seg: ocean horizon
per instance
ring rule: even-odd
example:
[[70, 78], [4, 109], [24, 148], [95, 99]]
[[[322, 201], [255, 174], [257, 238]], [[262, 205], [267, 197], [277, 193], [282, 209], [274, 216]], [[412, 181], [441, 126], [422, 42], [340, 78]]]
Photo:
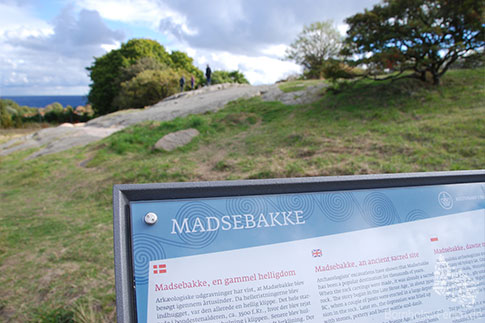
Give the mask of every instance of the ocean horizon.
[[0, 99], [7, 99], [11, 100], [15, 102], [21, 106], [26, 106], [38, 108], [43, 108], [50, 104], [57, 102], [61, 104], [63, 107], [67, 107], [69, 105], [75, 108], [80, 105], [83, 106], [87, 104], [87, 95], [77, 95], [79, 96], [71, 95], [53, 95], [49, 96], [45, 95], [43, 96], [0, 96]]

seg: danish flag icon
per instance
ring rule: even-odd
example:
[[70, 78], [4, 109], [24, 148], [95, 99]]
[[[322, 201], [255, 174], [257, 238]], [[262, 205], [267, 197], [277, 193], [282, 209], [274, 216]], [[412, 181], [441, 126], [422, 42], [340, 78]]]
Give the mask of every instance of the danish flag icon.
[[153, 265], [153, 273], [156, 274], [162, 274], [167, 272], [166, 264], [160, 264], [158, 265]]

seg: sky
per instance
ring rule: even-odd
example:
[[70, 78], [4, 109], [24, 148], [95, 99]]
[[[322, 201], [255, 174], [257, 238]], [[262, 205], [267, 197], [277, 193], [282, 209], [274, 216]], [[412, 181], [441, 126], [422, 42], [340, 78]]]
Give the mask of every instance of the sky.
[[301, 72], [301, 67], [284, 59], [286, 49], [295, 39], [304, 26], [317, 21], [331, 20], [344, 36], [346, 28], [345, 18], [372, 6], [379, 0], [150, 0], [0, 0], [0, 96], [31, 95], [86, 95], [89, 91], [90, 79], [85, 67], [92, 66], [95, 57], [99, 57], [132, 38], [148, 38], [158, 41], [168, 50], [182, 50], [194, 59], [194, 64], [203, 70], [208, 63], [213, 70], [240, 70], [252, 84], [269, 84]]

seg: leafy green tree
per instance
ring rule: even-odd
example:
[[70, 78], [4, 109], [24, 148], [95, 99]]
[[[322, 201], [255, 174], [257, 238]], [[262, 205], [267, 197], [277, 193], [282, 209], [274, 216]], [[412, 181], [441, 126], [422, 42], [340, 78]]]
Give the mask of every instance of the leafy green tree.
[[101, 115], [116, 111], [118, 108], [113, 105], [113, 101], [121, 89], [120, 77], [123, 69], [135, 63], [140, 59], [144, 57], [150, 57], [163, 64], [170, 66], [172, 63], [170, 56], [166, 51], [164, 47], [154, 40], [144, 39], [131, 39], [126, 43], [122, 44], [120, 49], [113, 50], [102, 56], [95, 59], [94, 63], [88, 69], [92, 82], [90, 86], [91, 88], [88, 97], [89, 102], [91, 103], [96, 114]]
[[246, 78], [243, 73], [237, 70], [229, 72], [229, 77], [235, 82], [233, 83], [245, 84], [249, 84], [249, 82]]
[[[154, 92], [138, 90], [138, 86], [143, 83], [152, 84], [148, 77], [164, 79], [169, 75], [173, 76], [176, 70], [179, 74], [177, 80], [183, 75], [189, 80], [191, 74], [201, 83], [203, 79], [203, 73], [193, 65], [193, 59], [183, 52], [174, 51], [170, 54], [157, 41], [146, 39], [133, 39], [122, 45], [120, 49], [112, 51], [94, 60], [93, 65], [87, 68], [92, 81], [88, 99], [97, 115], [102, 115], [122, 109], [147, 106], [147, 102], [155, 103], [164, 97], [165, 93], [171, 93], [171, 90], [165, 90], [160, 88]], [[128, 99], [129, 93], [133, 94], [141, 103], [136, 103], [134, 98]], [[153, 92], [162, 95], [156, 99], [152, 96]], [[143, 92], [148, 96], [145, 100], [139, 94]]]
[[25, 106], [20, 106], [16, 103], [14, 101], [10, 101], [15, 103], [16, 104], [12, 106], [17, 110], [17, 112], [21, 115], [37, 112], [37, 108], [30, 107], [23, 105]]
[[20, 106], [15, 102], [11, 100], [5, 99], [0, 99], [0, 128], [16, 127], [20, 127], [26, 122], [39, 122], [40, 120], [38, 114], [40, 109], [28, 107], [29, 106]]
[[120, 74], [116, 82], [120, 84], [127, 81], [131, 79], [140, 73], [147, 70], [162, 70], [168, 67], [167, 65], [160, 62], [154, 57], [142, 57], [136, 61], [131, 65], [121, 68]]
[[69, 121], [65, 117], [66, 111], [63, 106], [59, 103], [58, 102], [54, 102], [54, 103], [47, 105], [44, 109], [44, 120], [48, 122], [55, 123], [61, 123]]
[[337, 58], [342, 47], [342, 38], [340, 34], [333, 25], [331, 21], [314, 22], [310, 26], [305, 26], [296, 39], [289, 47], [286, 52], [286, 59], [294, 61], [304, 67], [307, 77], [312, 78], [322, 78], [322, 68], [325, 61]]
[[7, 109], [5, 101], [8, 101], [6, 100], [0, 100], [0, 127], [3, 128], [9, 128], [13, 126], [13, 123], [11, 115], [7, 110]]
[[212, 74], [211, 79], [211, 83], [213, 84], [232, 83], [249, 84], [248, 80], [245, 77], [243, 73], [237, 70], [233, 71], [214, 71]]
[[94, 64], [86, 69], [89, 71], [92, 82], [90, 85], [90, 91], [88, 95], [88, 101], [91, 103], [96, 114], [101, 115], [116, 111], [116, 109], [112, 104], [113, 99], [119, 93], [119, 84], [116, 82], [120, 75], [121, 68], [124, 67], [124, 62], [122, 54], [119, 50], [114, 50], [98, 58], [95, 58]]
[[21, 107], [14, 101], [7, 99], [0, 99], [0, 127], [4, 128], [15, 127], [20, 127], [22, 124], [22, 119], [23, 111], [30, 109], [25, 106]]
[[375, 5], [372, 10], [367, 10], [350, 17], [346, 21], [349, 26], [347, 33], [346, 46], [343, 53], [350, 57], [360, 57], [352, 62], [367, 67], [366, 77], [376, 77], [386, 71], [394, 71], [388, 78], [401, 77], [405, 71], [414, 71], [413, 76], [426, 80], [426, 74], [431, 74], [434, 84], [439, 84], [441, 76], [446, 73], [450, 66], [460, 58], [466, 60], [468, 55], [483, 48], [485, 44], [484, 39], [484, 5], [482, 0], [384, 0], [382, 4]]
[[14, 114], [13, 116], [12, 114], [12, 118], [13, 126], [16, 128], [21, 128], [23, 124], [23, 119], [21, 115], [19, 114]]
[[138, 74], [133, 78], [121, 84], [121, 89], [114, 101], [114, 104], [122, 109], [133, 108], [142, 108], [146, 106], [152, 105], [160, 101], [160, 99], [171, 95], [179, 91], [179, 74], [174, 70], [170, 68], [163, 70], [146, 70]]
[[59, 113], [64, 111], [64, 107], [59, 102], [55, 102], [51, 104], [50, 104], [45, 107], [45, 113], [53, 111], [54, 112]]
[[24, 107], [21, 108], [15, 101], [8, 99], [0, 99], [0, 106], [3, 106], [10, 114], [14, 114], [19, 112], [20, 110], [24, 108]]
[[186, 53], [179, 51], [172, 51], [170, 57], [173, 63], [172, 67], [176, 69], [186, 71], [189, 75], [188, 79], [186, 76], [186, 83], [190, 83], [190, 76], [193, 75], [196, 80], [196, 83], [201, 84], [204, 82], [204, 73], [199, 69], [193, 65], [193, 58], [189, 57]]

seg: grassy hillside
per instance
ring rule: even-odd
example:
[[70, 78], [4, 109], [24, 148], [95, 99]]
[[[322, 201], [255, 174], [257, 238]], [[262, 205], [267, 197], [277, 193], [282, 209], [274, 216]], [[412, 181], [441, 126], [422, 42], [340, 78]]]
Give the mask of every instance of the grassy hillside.
[[[32, 150], [0, 157], [0, 311], [0, 321], [83, 321], [111, 321], [115, 315], [115, 302], [112, 243], [112, 207], [111, 194], [113, 184], [179, 181], [194, 181], [332, 175], [451, 170], [484, 168], [485, 161], [485, 69], [452, 71], [445, 77], [440, 88], [428, 87], [413, 79], [390, 83], [362, 83], [348, 91], [337, 94], [323, 92], [320, 101], [310, 105], [288, 106], [275, 102], [263, 102], [257, 98], [233, 102], [220, 112], [177, 119], [170, 122], [152, 122], [128, 128], [97, 143], [29, 161], [23, 160]], [[191, 127], [197, 128], [202, 134], [188, 145], [171, 153], [153, 151], [151, 147], [159, 138], [168, 133]], [[286, 91], [298, 90], [306, 85], [300, 83], [282, 85]]]

